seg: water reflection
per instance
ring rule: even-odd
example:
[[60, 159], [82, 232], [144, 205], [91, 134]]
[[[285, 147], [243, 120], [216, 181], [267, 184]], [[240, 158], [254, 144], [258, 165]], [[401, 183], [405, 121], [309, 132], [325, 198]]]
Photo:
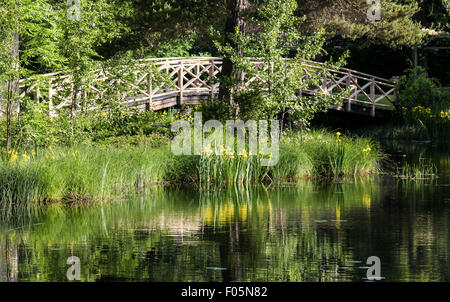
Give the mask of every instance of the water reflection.
[[381, 272], [386, 281], [450, 281], [450, 170], [448, 148], [429, 144], [400, 144], [394, 142], [384, 147], [392, 150], [393, 159], [414, 161], [419, 158], [431, 158], [439, 168], [439, 178], [417, 182], [403, 181], [387, 176], [345, 183], [325, 184], [306, 182], [287, 188], [244, 188], [232, 187], [225, 190], [200, 193], [192, 189], [170, 188], [154, 188], [148, 196], [131, 197], [123, 202], [91, 207], [70, 208], [54, 205], [36, 212], [31, 221], [18, 221], [0, 224], [0, 281], [66, 281], [67, 258], [73, 255], [81, 258], [81, 277], [83, 281], [118, 280], [131, 281], [362, 281], [366, 276], [368, 256], [378, 256], [381, 260]]
[[66, 259], [73, 254], [81, 259], [81, 276], [83, 281], [106, 280], [177, 281], [361, 281], [366, 275], [366, 259], [371, 256], [380, 256], [382, 272], [387, 281], [450, 281], [449, 235], [450, 187], [441, 185], [445, 177], [436, 182], [420, 183], [400, 182], [389, 177], [381, 177], [353, 183], [327, 185], [305, 182], [294, 187], [273, 189], [255, 188], [234, 188], [201, 194], [190, 189], [154, 189], [149, 196], [134, 197], [124, 202], [94, 207], [70, 209], [59, 206], [52, 206], [36, 214], [29, 225], [4, 225], [0, 227], [0, 281], [65, 281], [67, 268]]

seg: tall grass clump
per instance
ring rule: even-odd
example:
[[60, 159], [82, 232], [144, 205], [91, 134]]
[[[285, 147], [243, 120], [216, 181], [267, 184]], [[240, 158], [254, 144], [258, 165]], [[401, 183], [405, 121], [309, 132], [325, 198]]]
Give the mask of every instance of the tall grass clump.
[[34, 200], [42, 198], [44, 193], [46, 184], [40, 176], [36, 167], [29, 165], [15, 165], [8, 163], [3, 163], [0, 167], [0, 219], [13, 219], [19, 217], [28, 217], [31, 215], [33, 199]]
[[401, 164], [401, 166], [397, 168], [397, 172], [395, 177], [406, 180], [413, 180], [420, 181], [428, 179], [434, 179], [437, 175], [437, 167], [433, 164], [431, 160], [423, 158], [419, 158], [418, 163], [412, 164], [406, 162]]
[[47, 148], [21, 154], [13, 150], [1, 159], [0, 178], [0, 206], [3, 213], [26, 212], [32, 204], [49, 203], [62, 201], [70, 205], [120, 199], [121, 197], [136, 194], [147, 194], [151, 185], [176, 184], [197, 184], [202, 188], [214, 188], [218, 185], [235, 184], [251, 185], [258, 182], [281, 183], [291, 182], [304, 178], [357, 176], [378, 172], [378, 148], [370, 139], [345, 137], [324, 131], [312, 131], [305, 135], [291, 134], [281, 138], [278, 163], [273, 166], [262, 166], [261, 161], [272, 157], [272, 155], [252, 154], [246, 148], [237, 153], [222, 146], [222, 153], [217, 153], [208, 148], [204, 148], [200, 156], [176, 156], [171, 152], [169, 144], [155, 148], [139, 146], [125, 148], [82, 146], [74, 148]]
[[[245, 184], [247, 185], [255, 182], [264, 180], [265, 177], [269, 177], [268, 174], [269, 168], [261, 165], [261, 160], [264, 156], [260, 154], [253, 154], [246, 149], [242, 150], [237, 154], [224, 146], [218, 146], [222, 149], [221, 152], [215, 152], [209, 147], [204, 148], [199, 158], [198, 167], [200, 186], [204, 187], [213, 184]], [[270, 157], [273, 155], [267, 155]]]
[[86, 146], [77, 148], [50, 148], [43, 150], [39, 150], [31, 155], [17, 155], [17, 151], [12, 151], [9, 157], [2, 160], [2, 167], [0, 171], [0, 181], [2, 189], [1, 205], [11, 205], [37, 203], [58, 201], [77, 202], [81, 200], [90, 201], [119, 197], [125, 194], [144, 193], [150, 185], [163, 182], [165, 178], [166, 169], [165, 165], [170, 163], [166, 158], [170, 150], [166, 147], [153, 149], [139, 148], [123, 149], [90, 147]]
[[[361, 176], [378, 172], [380, 159], [378, 155], [380, 151], [378, 146], [371, 139], [365, 138], [356, 138], [343, 136], [341, 133], [331, 133], [324, 130], [314, 130], [304, 135], [286, 138], [282, 143], [290, 145], [292, 150], [297, 153], [303, 153], [310, 161], [305, 161], [304, 168], [310, 170], [308, 174], [317, 177], [332, 177]], [[282, 157], [286, 155], [281, 154]]]
[[289, 181], [287, 182], [298, 180], [303, 178], [312, 177], [314, 174], [314, 164], [311, 157], [306, 152], [305, 148], [300, 147], [299, 143], [296, 143], [289, 140], [283, 140], [283, 141], [280, 147], [280, 156], [279, 161], [277, 165], [273, 167], [272, 171], [274, 180], [280, 182]]

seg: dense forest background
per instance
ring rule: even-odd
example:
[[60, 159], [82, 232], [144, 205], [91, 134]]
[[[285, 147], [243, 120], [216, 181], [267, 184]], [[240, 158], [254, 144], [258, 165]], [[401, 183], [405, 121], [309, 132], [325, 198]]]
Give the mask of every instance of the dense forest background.
[[[2, 28], [6, 25], [8, 20], [19, 16], [20, 38], [19, 52], [22, 58], [22, 64], [34, 72], [41, 73], [71, 68], [72, 63], [80, 64], [74, 56], [78, 56], [80, 61], [103, 60], [126, 54], [138, 57], [184, 56], [195, 55], [219, 55], [212, 41], [227, 39], [226, 32], [232, 32], [241, 19], [251, 18], [259, 8], [265, 5], [263, 0], [105, 0], [92, 1], [30, 0], [12, 1], [2, 0]], [[425, 45], [435, 34], [449, 32], [449, 0], [382, 0], [382, 19], [374, 22], [367, 19], [368, 4], [362, 0], [315, 1], [311, 0], [298, 0], [297, 15], [305, 18], [298, 30], [306, 35], [324, 26], [327, 37], [326, 49], [329, 56], [339, 56], [345, 49], [350, 49], [349, 67], [366, 72], [387, 77], [400, 74], [406, 69], [412, 67], [412, 47], [418, 45]], [[449, 59], [448, 50], [422, 50], [418, 61], [427, 67], [430, 73], [444, 83], [450, 83], [450, 76], [445, 64]], [[80, 19], [74, 23], [67, 20], [67, 15], [80, 3]], [[431, 43], [438, 45], [449, 41], [440, 39]], [[4, 11], [10, 11], [9, 16]]]
[[[302, 68], [299, 63], [294, 76], [287, 76], [284, 60], [286, 56], [296, 57], [298, 62], [305, 59], [342, 66], [389, 79], [399, 75], [399, 100], [393, 108], [402, 123], [418, 121], [414, 114], [421, 105], [428, 114], [427, 119], [440, 118], [439, 122], [448, 117], [448, 91], [441, 86], [450, 86], [449, 54], [450, 0], [322, 0], [96, 0], [0, 0], [0, 108], [1, 128], [0, 145], [5, 145], [8, 152], [15, 146], [47, 146], [53, 143], [68, 144], [94, 137], [97, 142], [105, 138], [141, 133], [144, 124], [160, 124], [154, 120], [162, 117], [148, 113], [151, 123], [135, 113], [120, 114], [123, 96], [134, 93], [123, 81], [104, 81], [95, 78], [95, 70], [104, 70], [115, 79], [131, 79], [139, 59], [161, 57], [214, 56], [223, 57], [219, 96], [221, 113], [216, 113], [212, 116], [225, 118], [232, 111], [235, 117], [257, 116], [256, 111], [268, 118], [281, 114], [283, 121], [286, 114], [306, 127], [317, 112], [327, 110], [332, 97], [337, 100], [340, 96], [331, 96], [320, 105], [305, 98], [299, 100], [296, 94], [310, 84], [299, 81]], [[238, 78], [247, 71], [239, 70], [235, 61], [249, 56], [263, 58], [268, 63], [277, 66], [265, 83], [274, 88], [269, 93], [261, 87], [240, 96]], [[71, 83], [58, 83], [65, 91], [63, 97], [71, 102], [55, 115], [50, 94], [50, 82], [40, 75], [60, 71], [71, 79]], [[100, 99], [87, 96], [80, 107], [81, 93], [88, 94], [94, 81], [102, 95]], [[435, 136], [434, 126], [423, 127], [424, 123], [420, 123], [421, 136]], [[24, 98], [19, 96], [19, 79], [22, 87], [33, 87], [34, 91]], [[151, 72], [153, 83], [165, 81], [159, 72]], [[93, 117], [85, 109], [88, 105], [96, 107], [99, 115]], [[103, 116], [101, 108], [107, 108], [111, 116]], [[409, 76], [414, 65], [423, 66]], [[380, 12], [379, 18], [368, 17], [373, 13]], [[411, 118], [401, 117], [407, 112], [412, 113]], [[224, 104], [229, 104], [233, 108], [223, 109]], [[315, 81], [322, 80], [317, 73]]]

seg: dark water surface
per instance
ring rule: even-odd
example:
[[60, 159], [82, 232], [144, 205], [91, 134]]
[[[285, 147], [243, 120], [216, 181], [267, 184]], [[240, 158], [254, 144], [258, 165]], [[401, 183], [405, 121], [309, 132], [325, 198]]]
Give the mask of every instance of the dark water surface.
[[150, 196], [134, 197], [124, 202], [86, 208], [69, 209], [61, 206], [52, 206], [35, 217], [28, 226], [0, 225], [0, 281], [66, 281], [67, 259], [72, 255], [80, 258], [81, 281], [334, 281], [363, 281], [366, 276], [368, 256], [378, 256], [381, 260], [381, 274], [385, 281], [450, 281], [450, 169], [448, 148], [413, 142], [403, 145], [388, 143], [385, 147], [392, 152], [392, 158], [412, 162], [421, 157], [431, 158], [439, 168], [439, 179], [419, 182], [403, 181], [387, 176], [352, 181], [348, 183], [321, 184], [305, 181], [287, 188], [237, 188], [201, 194], [192, 189], [155, 189]]

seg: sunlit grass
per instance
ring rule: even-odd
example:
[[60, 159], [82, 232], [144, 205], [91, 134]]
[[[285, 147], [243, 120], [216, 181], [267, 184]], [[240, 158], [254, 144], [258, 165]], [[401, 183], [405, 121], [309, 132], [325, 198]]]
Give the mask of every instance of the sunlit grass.
[[398, 169], [397, 167], [397, 172], [395, 176], [401, 179], [414, 180], [418, 181], [428, 179], [432, 179], [437, 177], [437, 167], [429, 160], [422, 158], [420, 158], [418, 163], [416, 164], [403, 163]]
[[252, 154], [247, 151], [235, 154], [214, 155], [204, 152], [199, 156], [174, 156], [168, 144], [156, 148], [140, 146], [121, 148], [83, 146], [71, 148], [50, 148], [20, 153], [14, 150], [3, 156], [0, 172], [0, 185], [2, 189], [0, 197], [0, 207], [10, 213], [16, 210], [27, 211], [29, 203], [44, 204], [62, 201], [71, 205], [108, 200], [115, 200], [127, 195], [147, 193], [150, 186], [170, 183], [175, 184], [194, 184], [204, 188], [212, 185], [270, 183], [283, 184], [305, 178], [359, 176], [378, 172], [379, 148], [369, 139], [347, 137], [324, 131], [314, 131], [304, 135], [292, 134], [283, 137], [280, 144], [279, 161], [275, 166], [265, 167], [261, 165], [261, 159], [270, 155]]

